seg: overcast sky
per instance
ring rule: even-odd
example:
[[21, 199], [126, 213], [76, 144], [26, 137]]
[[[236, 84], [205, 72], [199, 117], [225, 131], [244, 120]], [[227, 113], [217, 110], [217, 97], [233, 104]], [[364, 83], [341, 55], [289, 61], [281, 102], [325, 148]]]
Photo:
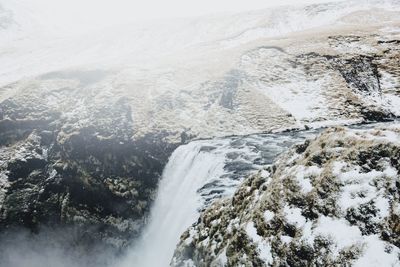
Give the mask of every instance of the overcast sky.
[[69, 9], [70, 7], [77, 8], [82, 7], [82, 10], [87, 10], [94, 9], [103, 14], [111, 12], [125, 16], [129, 16], [133, 15], [140, 18], [152, 18], [171, 17], [192, 16], [220, 12], [233, 12], [262, 8], [279, 5], [292, 5], [305, 3], [328, 2], [325, 0], [255, 0], [143, 0], [141, 1], [135, 0], [51, 0], [35, 0], [34, 2], [41, 2], [56, 9], [59, 3], [63, 3], [60, 7], [64, 6]]
[[36, 20], [46, 24], [63, 25], [79, 24], [83, 26], [87, 25], [98, 26], [110, 25], [142, 20], [166, 18], [190, 17], [208, 14], [238, 12], [266, 8], [273, 6], [286, 5], [299, 5], [307, 3], [313, 3], [330, 2], [333, 0], [140, 0], [38, 0], [0, 0], [0, 4], [15, 10], [23, 10], [22, 17], [26, 17], [33, 16]]
[[85, 17], [111, 16], [116, 19], [146, 19], [172, 17], [179, 17], [196, 16], [205, 14], [229, 12], [237, 12], [281, 5], [297, 5], [307, 3], [329, 2], [333, 0], [140, 0], [47, 0], [0, 0], [0, 3], [17, 3], [44, 13], [46, 16], [55, 18], [60, 16], [63, 17], [69, 16], [70, 19], [74, 19], [74, 16]]

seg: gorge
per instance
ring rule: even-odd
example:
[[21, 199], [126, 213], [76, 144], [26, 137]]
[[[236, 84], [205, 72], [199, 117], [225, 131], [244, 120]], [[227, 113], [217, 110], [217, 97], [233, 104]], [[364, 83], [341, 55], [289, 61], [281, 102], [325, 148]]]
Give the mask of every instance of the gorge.
[[[400, 30], [400, 2], [396, 0], [336, 1], [305, 5], [281, 6], [247, 12], [117, 25], [102, 29], [73, 33], [36, 21], [33, 12], [13, 0], [0, 3], [0, 251], [0, 267], [51, 266], [95, 267], [234, 266], [326, 266], [330, 265], [363, 266], [400, 266], [399, 202]], [[342, 233], [329, 230], [336, 227], [345, 233], [340, 240], [336, 239]]]

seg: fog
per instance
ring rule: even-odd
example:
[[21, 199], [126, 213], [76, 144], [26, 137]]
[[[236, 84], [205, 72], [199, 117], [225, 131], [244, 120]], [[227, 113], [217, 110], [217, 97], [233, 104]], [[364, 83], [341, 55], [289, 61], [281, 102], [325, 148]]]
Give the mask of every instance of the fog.
[[73, 228], [57, 228], [59, 229], [42, 228], [39, 233], [33, 233], [25, 229], [16, 229], [10, 230], [0, 235], [0, 266], [3, 267], [86, 267], [99, 267], [114, 266], [117, 258], [117, 254], [109, 248], [100, 246], [95, 244], [90, 244], [90, 249], [77, 246], [77, 240], [82, 239]]
[[229, 13], [234, 13], [283, 5], [298, 5], [314, 3], [330, 2], [330, 0], [290, 0], [270, 1], [256, 0], [238, 1], [220, 0], [216, 1], [210, 0], [201, 1], [189, 0], [173, 0], [169, 1], [153, 0], [144, 1], [134, 0], [116, 0], [112, 1], [104, 0], [87, 0], [83, 1], [75, 0], [2, 0], [0, 4], [6, 8], [14, 12], [14, 17], [21, 23], [30, 23], [33, 21], [41, 27], [55, 29], [67, 32], [73, 31], [82, 31], [92, 29], [97, 29], [114, 25], [119, 24], [158, 19], [191, 17], [214, 14]]

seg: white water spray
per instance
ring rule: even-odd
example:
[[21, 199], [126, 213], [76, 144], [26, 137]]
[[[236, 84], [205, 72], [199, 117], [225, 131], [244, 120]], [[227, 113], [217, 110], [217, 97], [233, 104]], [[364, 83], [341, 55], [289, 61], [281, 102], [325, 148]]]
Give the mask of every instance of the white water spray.
[[179, 147], [172, 155], [164, 171], [162, 180], [160, 182], [158, 195], [151, 212], [149, 224], [144, 230], [143, 234], [139, 241], [134, 246], [133, 251], [125, 261], [123, 266], [158, 267], [169, 266], [170, 261], [181, 234], [195, 221], [199, 215], [199, 209], [203, 206], [201, 197], [196, 191], [210, 180], [217, 178], [223, 173], [223, 169], [225, 156], [223, 153], [208, 153], [200, 149], [205, 145], [200, 142], [193, 142], [189, 144]]

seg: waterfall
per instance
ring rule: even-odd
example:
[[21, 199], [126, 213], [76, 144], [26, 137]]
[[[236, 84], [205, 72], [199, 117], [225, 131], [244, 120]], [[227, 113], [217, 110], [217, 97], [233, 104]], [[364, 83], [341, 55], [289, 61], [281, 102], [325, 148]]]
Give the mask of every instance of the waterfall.
[[133, 248], [133, 252], [127, 260], [126, 266], [149, 267], [159, 267], [168, 266], [173, 254], [175, 247], [179, 240], [181, 234], [197, 219], [202, 203], [201, 197], [197, 194], [197, 190], [210, 180], [219, 176], [223, 173], [224, 159], [224, 153], [208, 153], [202, 150], [203, 144], [200, 142], [193, 142], [189, 144], [181, 146], [173, 153], [163, 173], [162, 179], [160, 182], [158, 195], [152, 208], [149, 223], [145, 229], [142, 236]]
[[193, 223], [198, 219], [200, 211], [209, 205], [217, 198], [231, 196], [245, 177], [272, 163], [279, 154], [294, 144], [301, 142], [308, 137], [315, 136], [316, 131], [273, 134], [262, 134], [238, 137], [232, 137], [220, 139], [194, 141], [188, 144], [178, 147], [171, 156], [164, 170], [157, 195], [151, 210], [148, 224], [143, 231], [142, 236], [138, 239], [130, 250], [129, 254], [118, 267], [168, 267], [176, 246], [182, 233]]

